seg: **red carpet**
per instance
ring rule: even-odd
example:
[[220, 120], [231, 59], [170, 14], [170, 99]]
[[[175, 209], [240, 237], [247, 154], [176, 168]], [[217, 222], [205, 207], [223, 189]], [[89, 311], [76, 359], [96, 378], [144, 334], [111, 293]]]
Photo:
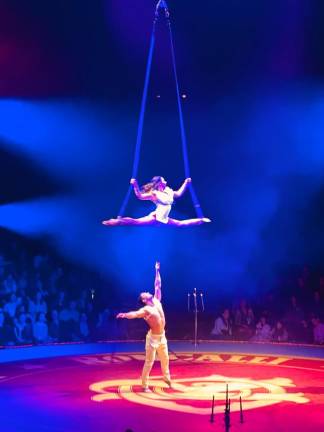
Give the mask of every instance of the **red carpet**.
[[[221, 354], [171, 355], [171, 370], [174, 388], [169, 389], [160, 378], [159, 362], [156, 363], [152, 372], [151, 387], [152, 393], [142, 393], [139, 378], [143, 362], [143, 353], [69, 357], [1, 364], [1, 406], [0, 423], [3, 431], [122, 431], [130, 428], [135, 432], [188, 431], [207, 431], [224, 430], [224, 406], [226, 383], [228, 383], [231, 402], [231, 431], [253, 432], [258, 431], [308, 431], [319, 432], [324, 430], [324, 360], [294, 359], [285, 357]], [[214, 394], [216, 402], [214, 424], [210, 424], [211, 400]], [[239, 396], [243, 399], [244, 423], [240, 423]]]

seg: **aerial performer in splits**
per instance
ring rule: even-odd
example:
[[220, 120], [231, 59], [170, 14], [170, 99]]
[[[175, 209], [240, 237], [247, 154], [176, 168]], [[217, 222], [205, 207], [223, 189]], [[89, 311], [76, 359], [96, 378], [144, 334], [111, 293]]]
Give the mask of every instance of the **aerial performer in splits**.
[[165, 317], [161, 302], [161, 288], [160, 263], [156, 261], [155, 268], [155, 292], [154, 296], [148, 292], [141, 292], [139, 299], [144, 306], [138, 310], [126, 313], [118, 313], [117, 318], [133, 319], [140, 318], [144, 318], [150, 328], [146, 337], [146, 344], [145, 348], [146, 352], [145, 361], [142, 373], [142, 384], [144, 392], [150, 392], [148, 384], [149, 375], [155, 360], [156, 353], [158, 353], [164, 380], [171, 388], [171, 381], [169, 367], [169, 359], [167, 341], [165, 334]]
[[130, 225], [138, 225], [142, 226], [149, 225], [157, 225], [162, 224], [182, 227], [187, 226], [201, 225], [202, 224], [210, 221], [210, 219], [204, 217], [200, 218], [187, 219], [183, 220], [175, 219], [168, 217], [175, 199], [181, 197], [184, 193], [189, 183], [191, 183], [191, 178], [187, 178], [179, 189], [176, 191], [167, 186], [166, 180], [160, 176], [154, 176], [151, 181], [140, 188], [136, 179], [131, 179], [130, 182], [133, 186], [136, 197], [141, 200], [147, 200], [152, 202], [156, 205], [156, 209], [148, 215], [140, 218], [120, 217], [103, 221], [102, 223], [107, 226]]

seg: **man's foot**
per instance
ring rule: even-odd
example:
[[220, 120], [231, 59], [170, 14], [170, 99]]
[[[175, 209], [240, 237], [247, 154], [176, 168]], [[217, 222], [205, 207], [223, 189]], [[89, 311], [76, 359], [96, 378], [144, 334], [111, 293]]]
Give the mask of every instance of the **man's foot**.
[[172, 383], [170, 379], [163, 379], [163, 380], [169, 387], [170, 389], [172, 387]]
[[152, 392], [149, 387], [143, 387], [143, 392], [146, 393], [152, 393]]
[[204, 223], [209, 223], [212, 221], [208, 218], [204, 217], [205, 218], [201, 218], [201, 221]]

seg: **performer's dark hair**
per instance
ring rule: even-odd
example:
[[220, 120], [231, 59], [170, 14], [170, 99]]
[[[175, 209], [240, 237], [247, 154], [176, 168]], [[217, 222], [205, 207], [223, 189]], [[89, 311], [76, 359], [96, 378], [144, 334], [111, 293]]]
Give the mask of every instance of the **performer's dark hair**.
[[142, 185], [141, 190], [141, 191], [145, 193], [146, 192], [151, 192], [152, 190], [156, 190], [159, 183], [161, 182], [162, 176], [154, 176], [149, 183]]
[[138, 303], [142, 306], [145, 304], [142, 299], [140, 294], [138, 298]]

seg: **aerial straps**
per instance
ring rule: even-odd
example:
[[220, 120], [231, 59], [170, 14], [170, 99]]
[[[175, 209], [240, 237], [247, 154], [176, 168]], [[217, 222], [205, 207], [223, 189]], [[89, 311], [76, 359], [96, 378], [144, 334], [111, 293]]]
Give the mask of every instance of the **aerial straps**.
[[[152, 62], [153, 54], [155, 43], [155, 35], [156, 25], [159, 15], [158, 6], [157, 6], [154, 19], [151, 37], [148, 57], [146, 69], [145, 79], [140, 112], [135, 150], [132, 173], [132, 178], [137, 178], [142, 140], [145, 112], [148, 90]], [[127, 206], [132, 188], [132, 185], [130, 184], [127, 192], [120, 209], [117, 217], [121, 217], [124, 215], [126, 207]]]
[[[205, 222], [210, 222], [209, 218], [204, 218], [199, 202], [191, 181], [187, 145], [177, 73], [174, 47], [169, 12], [166, 2], [164, 0], [160, 0], [157, 5], [154, 18], [147, 63], [137, 135], [134, 160], [133, 165], [132, 176], [129, 187], [119, 212], [117, 219], [110, 219], [102, 222], [106, 226], [127, 225], [149, 225], [166, 224], [176, 226], [186, 226], [199, 225]], [[154, 177], [148, 184], [144, 185], [140, 188], [136, 180], [138, 172], [143, 131], [146, 104], [152, 61], [155, 43], [155, 34], [156, 26], [161, 11], [164, 11], [169, 31], [172, 61], [175, 81], [181, 136], [184, 167], [185, 175], [186, 179], [180, 188], [176, 191], [167, 186], [167, 183], [163, 177], [158, 176]], [[174, 199], [181, 197], [187, 188], [189, 188], [193, 204], [197, 217], [193, 219], [180, 220], [169, 218], [169, 216]], [[148, 215], [141, 218], [134, 218], [124, 217], [125, 210], [129, 200], [132, 189], [138, 199], [152, 201], [156, 206], [156, 210]]]
[[[175, 81], [177, 100], [180, 126], [182, 146], [183, 157], [185, 177], [190, 179], [190, 168], [188, 155], [187, 142], [184, 123], [180, 93], [177, 73], [175, 53], [170, 19], [170, 15], [167, 7], [165, 3], [166, 18], [169, 31], [170, 43], [174, 75]], [[203, 218], [203, 213], [192, 183], [190, 183], [189, 188], [191, 195], [192, 201], [198, 218]]]

